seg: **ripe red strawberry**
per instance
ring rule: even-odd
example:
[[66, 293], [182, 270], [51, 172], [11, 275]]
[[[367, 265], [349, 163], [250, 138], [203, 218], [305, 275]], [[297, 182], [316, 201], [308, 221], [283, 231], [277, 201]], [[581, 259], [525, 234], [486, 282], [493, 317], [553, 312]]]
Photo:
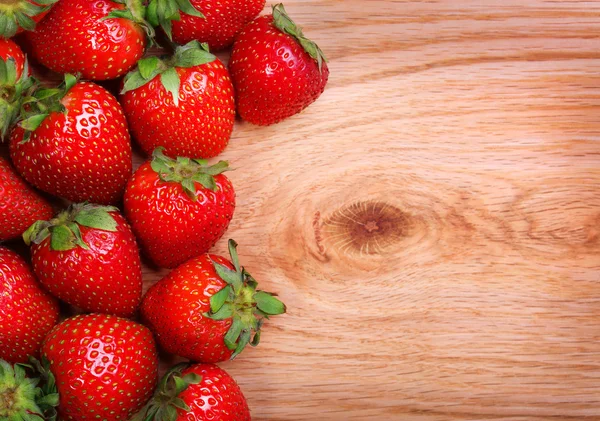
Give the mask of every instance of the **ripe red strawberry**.
[[229, 169], [226, 161], [208, 167], [206, 161], [183, 158], [172, 159], [164, 156], [160, 148], [155, 151], [152, 161], [144, 163], [134, 174], [127, 186], [124, 199], [124, 211], [143, 249], [156, 264], [161, 267], [173, 268], [192, 257], [205, 253], [220, 239], [227, 229], [235, 208], [235, 195], [233, 187], [228, 178], [221, 173]]
[[44, 98], [30, 114], [12, 132], [10, 138], [10, 154], [16, 168], [25, 179], [43, 191], [77, 202], [87, 201], [102, 204], [110, 204], [119, 201], [131, 172], [132, 164], [131, 146], [125, 117], [117, 100], [105, 89], [91, 82], [77, 82], [69, 74], [59, 89], [43, 89], [35, 94]]
[[249, 342], [254, 346], [260, 341], [260, 330], [265, 318], [285, 312], [285, 305], [271, 294], [263, 291], [256, 290], [257, 283], [247, 271], [239, 265], [235, 241], [229, 240], [229, 247], [232, 263], [220, 256], [204, 254], [188, 261], [174, 270], [150, 288], [143, 300], [141, 308], [142, 317], [145, 323], [154, 333], [159, 344], [168, 352], [196, 361], [213, 363], [232, 359], [240, 353]]
[[31, 224], [40, 219], [47, 219], [52, 217], [53, 211], [51, 205], [23, 180], [19, 177], [10, 165], [8, 161], [0, 156], [0, 241], [3, 241], [19, 237]]
[[247, 402], [240, 388], [233, 378], [224, 370], [213, 364], [195, 364], [190, 366], [184, 363], [174, 367], [168, 372], [160, 383], [154, 397], [138, 416], [144, 416], [143, 420], [166, 421], [211, 420], [228, 421], [250, 421], [251, 417]]
[[12, 0], [10, 1], [4, 1], [0, 3], [0, 37], [5, 38], [9, 38], [25, 30], [29, 31], [34, 30], [36, 25], [48, 12], [52, 6], [58, 0]]
[[122, 421], [127, 420], [145, 404], [151, 396], [157, 380], [158, 359], [152, 334], [147, 328], [127, 319], [101, 314], [89, 314], [72, 317], [55, 326], [45, 339], [41, 353], [49, 362], [49, 370], [54, 376], [59, 397], [58, 415], [60, 419], [79, 421], [87, 420]]
[[303, 33], [287, 15], [282, 4], [274, 5], [272, 15], [262, 16], [247, 25], [236, 38], [229, 64], [229, 68], [235, 89], [239, 115], [248, 122], [259, 125], [270, 125], [281, 121], [300, 112], [315, 101], [323, 92], [328, 79], [329, 73], [324, 54], [315, 43], [304, 37]]
[[15, 122], [23, 102], [33, 84], [33, 80], [29, 78], [29, 71], [26, 67], [26, 59], [24, 54], [17, 44], [10, 40], [0, 38], [0, 141], [5, 138], [9, 130]]
[[[182, 45], [194, 40], [207, 43], [211, 50], [220, 50], [231, 45], [236, 35], [245, 25], [256, 17], [264, 8], [265, 0], [190, 0], [191, 5], [186, 7], [187, 13], [179, 7], [180, 0], [166, 0], [172, 9], [162, 9], [170, 11], [161, 14], [158, 10], [158, 0], [152, 0], [148, 9], [157, 8], [157, 17], [153, 23], [162, 25], [166, 33], [178, 44]], [[178, 14], [173, 16], [173, 20], [168, 19], [167, 15], [173, 10], [179, 10]], [[189, 13], [191, 8], [193, 12]]]
[[31, 244], [33, 270], [40, 281], [53, 295], [88, 312], [99, 312], [128, 317], [133, 315], [141, 300], [142, 290], [142, 275], [139, 254], [135, 239], [128, 224], [117, 208], [85, 204], [75, 204], [50, 221], [38, 221], [29, 228], [23, 236], [27, 245]]
[[149, 154], [156, 148], [162, 146], [169, 157], [184, 156], [192, 158], [208, 158], [216, 156], [224, 150], [228, 143], [232, 132], [235, 118], [235, 109], [232, 83], [226, 68], [217, 58], [194, 41], [182, 47], [177, 48], [173, 57], [161, 60], [156, 57], [147, 58], [140, 61], [136, 70], [127, 75], [122, 92], [121, 101], [133, 135], [144, 151]]
[[97, 80], [114, 79], [127, 73], [143, 55], [146, 46], [145, 29], [142, 10], [130, 10], [120, 2], [109, 0], [60, 0], [52, 9], [44, 21], [39, 24], [34, 32], [28, 34], [34, 57], [42, 64], [56, 72], [63, 73], [80, 73], [83, 78]]
[[21, 76], [24, 67], [25, 61], [25, 56], [19, 46], [11, 40], [7, 39], [0, 38], [0, 58], [5, 62], [11, 58], [14, 60], [15, 68], [15, 80], [18, 80]]
[[12, 362], [26, 362], [29, 355], [38, 355], [44, 337], [57, 322], [59, 311], [57, 301], [44, 291], [34, 277], [29, 267], [21, 257], [7, 248], [0, 247], [0, 358]]

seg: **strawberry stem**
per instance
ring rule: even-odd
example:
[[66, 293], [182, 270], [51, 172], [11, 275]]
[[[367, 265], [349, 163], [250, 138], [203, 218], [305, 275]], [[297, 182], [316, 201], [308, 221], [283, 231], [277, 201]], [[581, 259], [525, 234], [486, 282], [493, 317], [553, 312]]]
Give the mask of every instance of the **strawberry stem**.
[[271, 316], [282, 314], [286, 312], [286, 306], [271, 293], [255, 289], [259, 285], [250, 274], [239, 263], [237, 251], [237, 243], [230, 239], [228, 243], [231, 259], [235, 269], [234, 271], [223, 265], [213, 262], [216, 272], [228, 285], [212, 296], [210, 300], [211, 310], [203, 316], [216, 320], [232, 319], [232, 324], [224, 338], [224, 342], [229, 349], [235, 351], [230, 358], [233, 359], [242, 352], [246, 345], [257, 346], [260, 340], [260, 333], [263, 322]]

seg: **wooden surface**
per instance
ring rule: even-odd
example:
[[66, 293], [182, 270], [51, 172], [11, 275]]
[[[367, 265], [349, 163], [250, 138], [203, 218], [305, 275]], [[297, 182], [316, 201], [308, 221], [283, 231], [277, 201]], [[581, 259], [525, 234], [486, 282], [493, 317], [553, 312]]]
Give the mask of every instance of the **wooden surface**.
[[[406, 1], [287, 1], [288, 11], [330, 58], [331, 80], [323, 96], [301, 115], [266, 129], [238, 122], [225, 157], [238, 169], [230, 175], [238, 194], [238, 206], [228, 236], [237, 239], [242, 261], [265, 289], [279, 292], [290, 313], [267, 324], [261, 346], [224, 365], [242, 385], [256, 420], [600, 420], [600, 36], [600, 2], [568, 1]], [[146, 270], [148, 284], [165, 273]], [[214, 250], [225, 253], [225, 238]]]

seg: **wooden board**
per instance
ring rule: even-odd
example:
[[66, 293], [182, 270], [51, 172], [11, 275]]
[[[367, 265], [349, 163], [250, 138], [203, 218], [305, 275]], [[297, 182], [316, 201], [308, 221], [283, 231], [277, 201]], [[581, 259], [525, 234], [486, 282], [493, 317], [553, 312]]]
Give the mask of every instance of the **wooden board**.
[[[287, 10], [330, 57], [331, 80], [323, 96], [301, 115], [267, 129], [240, 123], [224, 156], [238, 169], [230, 175], [238, 192], [238, 207], [228, 235], [239, 241], [241, 258], [265, 289], [279, 291], [290, 313], [267, 324], [261, 345], [224, 366], [236, 377], [248, 398], [256, 420], [388, 420], [417, 421], [478, 420], [600, 420], [600, 32], [600, 2], [495, 0], [401, 1], [286, 1]], [[225, 240], [215, 250], [225, 253]]]
[[[484, 420], [600, 420], [600, 12], [600, 2], [528, 0], [366, 1], [290, 0], [286, 9], [330, 57], [331, 80], [323, 96], [302, 114], [276, 126], [260, 128], [239, 121], [225, 155], [238, 170], [229, 174], [237, 190], [238, 206], [228, 236], [237, 239], [242, 261], [265, 289], [279, 292], [290, 312], [267, 323], [260, 346], [223, 365], [240, 382], [256, 420], [391, 420], [414, 421]], [[145, 269], [146, 287], [168, 272]], [[225, 238], [214, 249], [226, 253]]]

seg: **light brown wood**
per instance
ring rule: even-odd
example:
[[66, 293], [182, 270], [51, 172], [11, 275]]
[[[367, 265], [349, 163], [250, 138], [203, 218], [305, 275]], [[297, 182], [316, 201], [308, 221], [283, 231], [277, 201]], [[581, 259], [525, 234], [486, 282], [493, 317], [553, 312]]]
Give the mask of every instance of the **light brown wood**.
[[[303, 113], [269, 129], [238, 123], [225, 157], [238, 169], [230, 175], [237, 189], [239, 204], [228, 235], [239, 242], [241, 259], [267, 290], [279, 291], [290, 313], [267, 324], [261, 346], [224, 365], [242, 385], [256, 420], [393, 420], [426, 421], [465, 420], [600, 420], [600, 21], [600, 2], [562, 1], [313, 1], [287, 1], [287, 9], [330, 58], [331, 80], [323, 96]], [[146, 272], [147, 280], [158, 279], [158, 274]], [[215, 250], [225, 253], [225, 240]]]
[[[239, 122], [224, 156], [238, 169], [230, 174], [237, 191], [238, 208], [227, 236], [239, 241], [241, 260], [266, 290], [278, 291], [290, 312], [267, 323], [260, 346], [223, 365], [240, 382], [256, 420], [386, 420], [419, 421], [476, 420], [600, 420], [600, 30], [600, 2], [531, 0], [363, 1], [287, 1], [288, 12], [322, 48], [330, 59], [331, 79], [323, 96], [303, 113], [276, 126], [261, 128]], [[147, 287], [167, 272], [145, 269]], [[226, 253], [225, 238], [214, 249]]]

